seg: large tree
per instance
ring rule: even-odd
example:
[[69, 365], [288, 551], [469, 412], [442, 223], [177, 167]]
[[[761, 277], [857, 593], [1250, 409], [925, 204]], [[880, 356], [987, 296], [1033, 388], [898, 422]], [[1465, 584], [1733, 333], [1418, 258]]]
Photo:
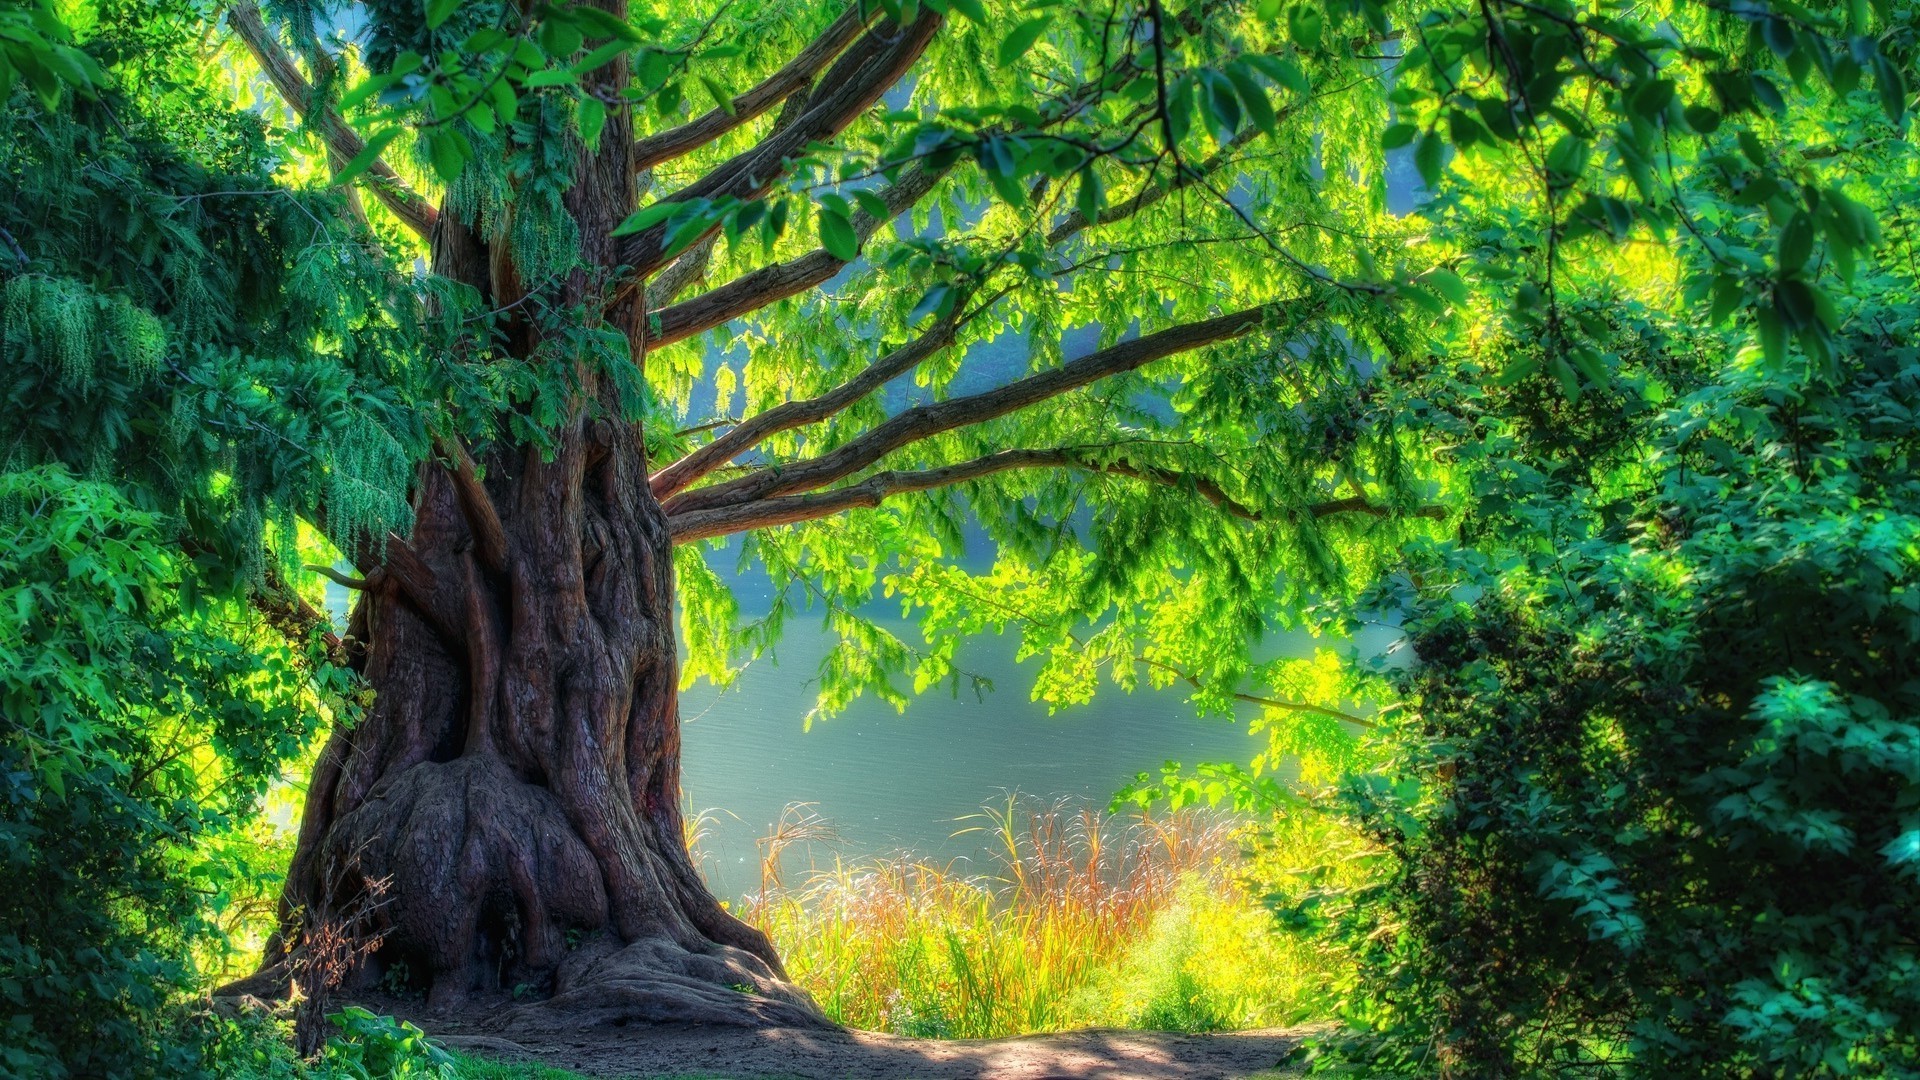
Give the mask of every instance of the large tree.
[[[1569, 252], [1637, 233], [1701, 235], [1689, 185], [1740, 187], [1697, 282], [1719, 318], [1748, 311], [1769, 353], [1824, 350], [1831, 323], [1808, 253], [1852, 260], [1871, 227], [1837, 186], [1769, 152], [1770, 117], [1817, 74], [1843, 98], [1868, 85], [1898, 122], [1905, 86], [1864, 5], [1671, 5], [1655, 20], [1627, 5], [1543, 3], [1042, 2], [989, 11], [977, 1], [656, 5], [377, 1], [355, 5], [242, 4], [220, 13], [237, 86], [267, 85], [298, 121], [274, 130], [292, 182], [312, 159], [354, 194], [312, 215], [317, 239], [292, 260], [295, 281], [334, 275], [369, 250], [419, 259], [383, 296], [342, 295], [336, 309], [257, 328], [263, 345], [377, 384], [383, 422], [314, 430], [305, 486], [280, 484], [261, 512], [299, 514], [329, 536], [353, 568], [325, 572], [360, 591], [342, 649], [374, 693], [365, 717], [332, 733], [314, 775], [265, 984], [353, 912], [383, 936], [353, 977], [407, 981], [438, 1005], [518, 999], [508, 1022], [539, 1025], [653, 1018], [805, 1023], [815, 1015], [763, 938], [711, 897], [687, 857], [679, 808], [677, 688], [684, 673], [724, 678], [739, 652], [765, 648], [795, 603], [820, 605], [840, 639], [822, 671], [823, 702], [963, 680], [953, 649], [962, 634], [1017, 627], [1052, 701], [1084, 699], [1097, 676], [1186, 681], [1205, 709], [1250, 700], [1302, 746], [1340, 713], [1286, 696], [1284, 666], [1252, 662], [1251, 642], [1442, 516], [1434, 465], [1399, 429], [1375, 378], [1383, 365], [1419, 363], [1435, 326], [1470, 297], [1461, 269], [1541, 352], [1518, 354], [1508, 380], [1554, 378], [1569, 394], [1607, 378], [1601, 335], [1559, 295]], [[1473, 167], [1504, 219], [1470, 254], [1428, 243], [1433, 221], [1388, 215], [1383, 147], [1402, 147], [1427, 186], [1445, 192], [1450, 161]], [[766, 617], [744, 624], [709, 560], [739, 553], [769, 573], [777, 596]], [[325, 416], [321, 383], [263, 370], [242, 381], [268, 415]], [[225, 457], [205, 482], [226, 493], [273, 467], [280, 442], [214, 433]], [[920, 617], [925, 645], [898, 640], [859, 614], [883, 592]], [[58, 63], [26, 69], [44, 98], [65, 78]], [[990, 572], [959, 569], [967, 544], [991, 545]], [[183, 284], [153, 302], [190, 314], [199, 295]], [[264, 190], [210, 192], [189, 202], [278, 197]]]
[[[1001, 25], [967, 4], [763, 5], [660, 14], [623, 5], [374, 4], [340, 35], [303, 10], [231, 9], [226, 22], [331, 158], [427, 249], [428, 315], [446, 328], [432, 358], [433, 452], [413, 476], [406, 522], [313, 513], [355, 564], [349, 647], [376, 697], [364, 720], [333, 733], [315, 773], [286, 892], [287, 946], [383, 882], [382, 938], [362, 977], [398, 972], [440, 1005], [532, 986], [544, 1000], [518, 1009], [521, 1023], [592, 1023], [627, 1018], [805, 1022], [815, 1015], [764, 937], [718, 904], [688, 858], [680, 809], [676, 595], [695, 631], [695, 669], [718, 674], [737, 647], [767, 640], [768, 620], [740, 630], [706, 558], [715, 540], [747, 532], [777, 582], [822, 601], [842, 639], [824, 674], [829, 705], [908, 668], [920, 684], [951, 679], [956, 632], [1015, 621], [1048, 653], [1055, 697], [1075, 697], [1100, 665], [1188, 679], [1220, 700], [1248, 692], [1247, 643], [1287, 605], [1334, 576], [1334, 532], [1363, 543], [1409, 505], [1409, 466], [1367, 402], [1366, 367], [1418, 334], [1375, 299], [1413, 284], [1373, 261], [1406, 231], [1379, 213], [1378, 93], [1307, 89], [1320, 32], [1226, 5], [1063, 7]], [[857, 603], [883, 586], [929, 616], [931, 647], [917, 651], [859, 618]], [[983, 525], [1001, 560], [984, 580], [954, 570], [964, 514]], [[1315, 161], [1323, 153], [1370, 181], [1322, 190]], [[340, 37], [374, 74], [343, 99]], [[1325, 46], [1328, 66], [1368, 45]], [[438, 206], [407, 178], [439, 183]]]

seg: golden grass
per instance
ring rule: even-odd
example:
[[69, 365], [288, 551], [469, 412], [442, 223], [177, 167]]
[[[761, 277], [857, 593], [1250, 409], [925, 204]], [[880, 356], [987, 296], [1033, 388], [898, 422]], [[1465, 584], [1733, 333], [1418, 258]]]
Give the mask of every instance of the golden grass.
[[994, 874], [969, 874], [913, 857], [870, 859], [815, 872], [789, 887], [777, 872], [783, 846], [822, 835], [826, 826], [806, 808], [796, 808], [762, 845], [763, 887], [741, 913], [772, 936], [791, 973], [838, 1023], [920, 1037], [985, 1038], [1093, 1026], [1212, 1030], [1275, 1025], [1304, 1019], [1321, 987], [1320, 959], [1309, 946], [1284, 937], [1244, 883], [1247, 822], [1199, 809], [1161, 815], [1109, 814], [1082, 803], [1013, 797], [972, 817], [964, 830], [988, 840], [1000, 864]]

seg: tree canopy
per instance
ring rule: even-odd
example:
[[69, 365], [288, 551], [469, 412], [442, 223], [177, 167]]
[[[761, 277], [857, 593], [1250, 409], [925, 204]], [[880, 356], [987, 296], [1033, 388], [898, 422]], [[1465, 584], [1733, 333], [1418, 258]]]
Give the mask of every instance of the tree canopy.
[[[411, 867], [461, 836], [487, 835], [486, 882], [401, 882], [392, 939], [448, 993], [476, 992], [507, 967], [548, 988], [581, 931], [623, 948], [657, 931], [694, 954], [717, 941], [767, 1010], [787, 1002], [770, 948], [717, 912], [678, 851], [677, 758], [673, 681], [729, 678], [804, 608], [821, 611], [837, 641], [820, 670], [820, 711], [964, 682], [955, 649], [968, 634], [1017, 631], [1048, 702], [1087, 701], [1100, 681], [1189, 685], [1202, 712], [1254, 705], [1274, 747], [1318, 778], [1365, 766], [1443, 768], [1398, 744], [1401, 710], [1363, 720], [1352, 700], [1406, 700], [1436, 737], [1481, 740], [1487, 751], [1439, 786], [1513, 809], [1470, 783], [1534, 744], [1460, 706], [1464, 641], [1485, 642], [1493, 669], [1567, 659], [1556, 685], [1614, 684], [1660, 667], [1645, 694], [1722, 727], [1807, 715], [1892, 747], [1901, 704], [1855, 658], [1779, 656], [1773, 631], [1714, 698], [1699, 654], [1663, 635], [1732, 633], [1694, 583], [1714, 578], [1779, 616], [1801, 601], [1764, 593], [1749, 531], [1813, 560], [1823, 594], [1859, 577], [1861, 613], [1832, 616], [1872, 656], [1910, 553], [1900, 516], [1906, 281], [1875, 254], [1904, 230], [1914, 11], [1894, 2], [1573, 3], [1569, 0], [1248, 0], [511, 3], [470, 0], [192, 4], [13, 0], [0, 7], [0, 287], [12, 621], [0, 646], [72, 661], [8, 692], [9, 750], [28, 762], [15, 803], [91, 815], [63, 786], [83, 774], [184, 852], [198, 827], [147, 788], [171, 723], [245, 779], [217, 800], [187, 783], [170, 796], [238, 817], [319, 719], [332, 721], [274, 945], [296, 951], [333, 895], [341, 853]], [[1911, 828], [1844, 824], [1853, 812], [1761, 805], [1784, 748], [1727, 737], [1663, 761], [1714, 789], [1712, 817], [1821, 846], [1856, 828], [1904, 867]], [[1563, 851], [1551, 886], [1627, 944], [1688, 915], [1613, 902], [1672, 864], [1590, 838]], [[1424, 667], [1393, 689], [1359, 665], [1259, 658], [1265, 632], [1408, 620]], [[453, 783], [541, 792], [417, 837], [357, 811], [374, 787], [439, 807]], [[75, 671], [143, 646], [134, 627], [225, 642], [166, 653], [161, 680], [103, 712]], [[51, 619], [50, 567], [89, 529], [113, 558], [69, 587], [85, 601]], [[1274, 797], [1272, 781], [1227, 768], [1144, 786], [1143, 795]], [[1631, 743], [1651, 698], [1553, 703]], [[1575, 753], [1591, 821], [1650, 814]], [[1406, 867], [1460, 857], [1452, 835], [1411, 830], [1385, 842]], [[745, 618], [728, 585], [736, 561], [772, 580], [772, 608]], [[343, 634], [315, 606], [327, 578], [363, 596]], [[249, 681], [213, 726], [185, 687]], [[508, 849], [531, 821], [580, 837], [534, 854]], [[589, 883], [546, 891], [518, 883], [519, 859]], [[1872, 535], [1796, 532], [1840, 507]], [[1784, 508], [1766, 481], [1784, 467], [1813, 502]], [[921, 624], [914, 642], [870, 616], [885, 601]], [[35, 867], [58, 857], [33, 829], [9, 851]], [[1544, 840], [1518, 828], [1511, 890]], [[1453, 924], [1409, 900], [1422, 942]], [[30, 1023], [18, 1052], [45, 1055], [48, 1035]], [[1910, 782], [1875, 812], [1910, 812]], [[116, 870], [162, 883], [178, 866]], [[1616, 653], [1574, 647], [1614, 632]]]

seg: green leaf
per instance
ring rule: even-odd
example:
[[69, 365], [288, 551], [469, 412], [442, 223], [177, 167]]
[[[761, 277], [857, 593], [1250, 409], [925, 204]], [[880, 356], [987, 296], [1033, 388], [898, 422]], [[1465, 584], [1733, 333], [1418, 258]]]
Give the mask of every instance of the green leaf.
[[1241, 111], [1238, 97], [1231, 82], [1218, 72], [1210, 70], [1201, 70], [1201, 79], [1207, 90], [1206, 100], [1209, 118], [1213, 121], [1214, 129], [1224, 143], [1240, 127]]
[[569, 70], [576, 75], [583, 75], [598, 69], [631, 49], [633, 45], [625, 40], [614, 40], [597, 47], [570, 66]]
[[1704, 106], [1688, 106], [1683, 113], [1684, 119], [1692, 130], [1700, 134], [1711, 134], [1720, 126], [1722, 119], [1721, 114], [1715, 109]]
[[385, 90], [397, 82], [401, 77], [393, 72], [369, 77], [347, 92], [341, 99], [339, 107], [342, 112], [351, 111], [373, 96]]
[[1076, 208], [1082, 217], [1091, 224], [1097, 222], [1105, 200], [1102, 180], [1093, 166], [1089, 165], [1080, 173], [1080, 181], [1076, 199]]
[[1432, 288], [1457, 307], [1466, 307], [1470, 298], [1470, 291], [1464, 280], [1457, 274], [1445, 268], [1435, 268], [1422, 277], [1422, 282]]
[[946, 283], [936, 283], [928, 289], [909, 314], [907, 321], [909, 325], [916, 324], [928, 314], [937, 313], [943, 314], [952, 306], [952, 287]]
[[1244, 108], [1246, 117], [1261, 133], [1272, 134], [1276, 129], [1277, 117], [1265, 90], [1255, 78], [1250, 68], [1242, 63], [1237, 62], [1225, 68], [1224, 73], [1233, 86]]
[[1027, 20], [1014, 28], [1001, 43], [998, 49], [998, 60], [1003, 67], [1010, 67], [1023, 56], [1049, 28], [1051, 21], [1049, 16], [1039, 16]]
[[662, 201], [635, 211], [611, 232], [612, 236], [622, 236], [641, 232], [664, 221], [686, 204], [669, 201]]
[[460, 0], [427, 0], [426, 11], [426, 24], [429, 29], [438, 29], [458, 7]]
[[859, 240], [846, 216], [823, 206], [819, 214], [819, 234], [824, 248], [836, 259], [842, 262], [851, 262], [858, 257], [860, 249]]
[[1903, 120], [1906, 109], [1907, 90], [1903, 74], [1895, 62], [1883, 53], [1876, 53], [1872, 62], [1877, 88], [1883, 109], [1889, 121], [1897, 125]]
[[735, 116], [737, 111], [733, 101], [733, 96], [727, 89], [712, 78], [704, 74], [699, 76], [699, 80], [710, 96], [719, 110], [729, 116]]
[[605, 104], [597, 98], [583, 95], [578, 104], [578, 123], [581, 139], [590, 151], [597, 149], [599, 140], [606, 118]]
[[1812, 216], [1803, 210], [1794, 214], [1782, 229], [1778, 241], [1778, 265], [1782, 274], [1791, 274], [1803, 268], [1811, 255], [1815, 232]]
[[893, 216], [884, 198], [876, 191], [866, 188], [859, 188], [854, 191], [854, 200], [865, 213], [879, 221], [887, 221]]
[[347, 184], [371, 167], [384, 151], [403, 129], [396, 126], [379, 131], [369, 138], [359, 153], [335, 174], [332, 183], [336, 186]]
[[465, 136], [456, 127], [433, 128], [427, 138], [429, 158], [436, 173], [444, 184], [452, 184], [459, 175], [472, 155], [472, 148]]
[[578, 5], [569, 9], [569, 16], [592, 36], [618, 39], [637, 44], [645, 41], [645, 36], [634, 26], [609, 12], [584, 5]]
[[1289, 11], [1289, 31], [1295, 43], [1303, 49], [1314, 50], [1319, 48], [1325, 21], [1324, 17], [1316, 8], [1305, 6], [1298, 6]]
[[1436, 133], [1429, 131], [1421, 134], [1414, 148], [1414, 162], [1425, 186], [1430, 190], [1437, 189], [1442, 175], [1445, 146], [1444, 142]]
[[1410, 145], [1421, 130], [1414, 124], [1403, 122], [1397, 122], [1388, 126], [1382, 134], [1381, 143], [1383, 149], [1389, 151]]
[[950, 9], [958, 13], [975, 24], [984, 27], [989, 25], [989, 18], [982, 0], [948, 0]]

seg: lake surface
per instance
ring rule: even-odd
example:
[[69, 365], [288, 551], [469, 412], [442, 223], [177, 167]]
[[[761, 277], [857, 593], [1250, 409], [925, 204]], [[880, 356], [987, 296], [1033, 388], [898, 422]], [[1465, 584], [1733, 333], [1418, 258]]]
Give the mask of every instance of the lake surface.
[[[763, 659], [723, 693], [704, 683], [683, 694], [683, 788], [692, 811], [712, 810], [699, 848], [709, 882], [721, 896], [738, 896], [759, 886], [757, 838], [769, 832], [789, 802], [808, 802], [836, 828], [838, 843], [813, 845], [814, 863], [831, 866], [835, 853], [853, 860], [908, 849], [943, 861], [986, 857], [979, 836], [953, 837], [962, 817], [1014, 790], [1040, 796], [1081, 796], [1103, 805], [1139, 771], [1157, 772], [1163, 761], [1248, 761], [1259, 747], [1242, 721], [1199, 720], [1180, 689], [1140, 690], [1130, 695], [1106, 685], [1091, 703], [1051, 714], [1028, 696], [1039, 659], [1017, 664], [1013, 636], [975, 638], [960, 649], [962, 666], [990, 677], [996, 687], [981, 699], [963, 685], [957, 699], [942, 688], [913, 699], [903, 714], [881, 700], [863, 699], [843, 714], [803, 727], [814, 702], [813, 674], [833, 640], [814, 623], [798, 618], [779, 646], [779, 666]], [[786, 861], [789, 873], [804, 869], [809, 854], [796, 853]], [[919, 636], [904, 626], [892, 626], [907, 641]]]

